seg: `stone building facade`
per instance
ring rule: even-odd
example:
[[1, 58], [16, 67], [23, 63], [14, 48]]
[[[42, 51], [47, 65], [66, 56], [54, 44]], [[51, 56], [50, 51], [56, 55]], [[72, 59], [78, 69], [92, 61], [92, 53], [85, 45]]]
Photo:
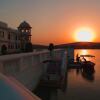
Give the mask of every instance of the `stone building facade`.
[[27, 43], [31, 43], [31, 26], [25, 21], [23, 22], [19, 25], [17, 29], [15, 29], [9, 28], [7, 23], [1, 22], [0, 23], [0, 54], [5, 53], [13, 53], [22, 52], [22, 50], [25, 50], [25, 46]]

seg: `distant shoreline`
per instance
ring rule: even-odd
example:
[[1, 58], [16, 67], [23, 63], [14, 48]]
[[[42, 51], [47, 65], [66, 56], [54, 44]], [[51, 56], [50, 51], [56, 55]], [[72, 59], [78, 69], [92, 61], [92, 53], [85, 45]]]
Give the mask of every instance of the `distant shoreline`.
[[100, 43], [90, 42], [77, 42], [73, 43], [70, 43], [66, 44], [56, 45], [55, 48], [68, 48], [81, 49], [100, 49]]
[[[99, 43], [93, 42], [75, 42], [73, 43], [68, 43], [64, 44], [54, 45], [54, 46], [55, 49], [66, 48], [64, 49], [68, 48], [81, 49], [100, 49], [100, 43], [98, 42]], [[33, 49], [48, 49], [49, 43], [48, 46], [36, 44], [33, 44]]]

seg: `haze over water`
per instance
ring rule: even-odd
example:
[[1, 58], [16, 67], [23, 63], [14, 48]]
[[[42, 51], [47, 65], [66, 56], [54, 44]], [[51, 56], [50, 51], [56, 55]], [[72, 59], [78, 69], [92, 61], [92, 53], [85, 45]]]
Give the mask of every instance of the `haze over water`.
[[75, 69], [70, 70], [68, 73], [67, 79], [67, 83], [66, 91], [67, 92], [58, 94], [59, 96], [58, 95], [59, 99], [57, 100], [67, 100], [65, 99], [70, 100], [100, 100], [100, 55], [99, 57], [100, 53], [100, 50], [75, 50], [75, 56], [78, 52], [78, 54], [90, 54], [95, 56], [95, 58], [92, 58], [92, 60], [96, 65], [94, 66], [95, 70], [94, 76], [87, 77], [83, 77], [81, 72], [77, 72], [77, 70]]

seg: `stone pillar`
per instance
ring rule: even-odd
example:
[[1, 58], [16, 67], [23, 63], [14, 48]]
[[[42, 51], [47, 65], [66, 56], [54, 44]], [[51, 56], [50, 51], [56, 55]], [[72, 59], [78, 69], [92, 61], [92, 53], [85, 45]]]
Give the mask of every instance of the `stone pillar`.
[[69, 47], [68, 49], [67, 47], [67, 55], [68, 63], [73, 63], [74, 61], [74, 48]]

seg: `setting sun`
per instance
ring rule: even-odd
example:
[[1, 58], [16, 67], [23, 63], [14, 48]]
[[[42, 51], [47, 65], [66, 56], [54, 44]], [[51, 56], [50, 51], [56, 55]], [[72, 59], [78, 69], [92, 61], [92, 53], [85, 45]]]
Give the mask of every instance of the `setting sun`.
[[93, 30], [89, 28], [81, 28], [77, 30], [76, 29], [75, 36], [75, 40], [78, 41], [89, 42], [94, 41], [95, 35]]

